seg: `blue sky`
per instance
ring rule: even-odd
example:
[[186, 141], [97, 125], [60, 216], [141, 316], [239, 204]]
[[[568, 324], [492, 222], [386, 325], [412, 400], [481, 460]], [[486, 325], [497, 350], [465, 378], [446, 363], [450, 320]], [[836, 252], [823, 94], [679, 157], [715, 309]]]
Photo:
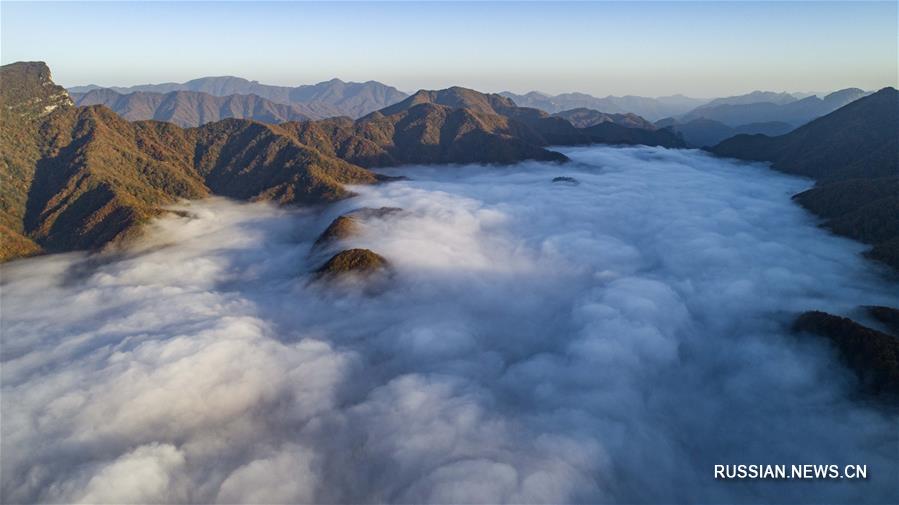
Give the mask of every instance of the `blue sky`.
[[463, 85], [486, 91], [580, 91], [598, 95], [619, 94], [717, 96], [758, 90], [819, 91], [855, 86], [873, 90], [897, 82], [897, 2], [633, 2], [427, 3], [194, 2], [0, 3], [2, 28], [0, 54], [3, 63], [22, 60], [44, 60], [51, 66], [56, 81], [67, 86], [85, 84], [118, 85], [185, 80], [206, 75], [237, 75], [273, 84], [296, 85], [336, 78], [355, 81], [378, 80], [405, 90]]

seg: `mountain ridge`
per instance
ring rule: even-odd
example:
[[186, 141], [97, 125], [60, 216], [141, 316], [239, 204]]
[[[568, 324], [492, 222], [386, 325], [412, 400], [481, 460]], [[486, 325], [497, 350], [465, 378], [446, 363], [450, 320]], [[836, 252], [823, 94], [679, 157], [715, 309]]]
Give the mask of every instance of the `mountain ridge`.
[[736, 127], [732, 127], [715, 120], [704, 118], [696, 118], [684, 123], [673, 118], [666, 118], [655, 123], [656, 126], [670, 128], [682, 136], [687, 144], [692, 147], [702, 147], [713, 146], [728, 138], [741, 134], [764, 134], [770, 136], [782, 135], [794, 129], [790, 124], [776, 121], [744, 124]]
[[[727, 101], [731, 98], [738, 99], [742, 97], [731, 97], [727, 99], [719, 99], [695, 109], [681, 117], [679, 121], [686, 122], [699, 118], [718, 121], [732, 127], [748, 124], [774, 121], [789, 123], [796, 128], [812, 120], [830, 113], [868, 94], [859, 88], [847, 88], [827, 94], [824, 98], [812, 96], [800, 99], [772, 99], [773, 101], [748, 102], [743, 100]], [[764, 93], [756, 96], [768, 96]]]
[[320, 204], [352, 196], [344, 185], [376, 183], [380, 177], [363, 167], [418, 163], [512, 163], [527, 159], [566, 161], [565, 155], [543, 148], [547, 140], [516, 119], [487, 112], [423, 102], [388, 115], [378, 112], [356, 121], [346, 117], [317, 121], [296, 121], [274, 125], [246, 119], [229, 118], [190, 128], [153, 120], [130, 122], [103, 105], [75, 106], [64, 89], [52, 83], [49, 70], [44, 63], [19, 62], [0, 67], [3, 151], [0, 166], [0, 208], [1, 260], [41, 253], [105, 247], [137, 234], [141, 224], [179, 200], [218, 195], [245, 200], [265, 200], [285, 204]]
[[[404, 99], [407, 95], [393, 87], [376, 81], [367, 81], [363, 83], [346, 82], [336, 78], [314, 84], [293, 87], [270, 85], [234, 76], [219, 76], [217, 77], [203, 77], [180, 83], [149, 84], [124, 87], [111, 86], [106, 88], [121, 94], [140, 92], [169, 93], [175, 91], [188, 91], [201, 92], [216, 96], [241, 95], [255, 95], [275, 103], [314, 108], [329, 108], [333, 110], [333, 115], [346, 115], [355, 119]], [[102, 87], [94, 85], [70, 87], [69, 91], [75, 93], [86, 93]]]
[[608, 113], [633, 113], [652, 121], [671, 116], [676, 116], [686, 113], [709, 100], [688, 97], [681, 95], [674, 95], [654, 98], [631, 95], [621, 96], [608, 96], [600, 98], [584, 93], [574, 92], [558, 94], [554, 96], [539, 92], [533, 91], [523, 94], [517, 94], [507, 91], [498, 94], [511, 99], [521, 106], [536, 108], [552, 114], [572, 109], [581, 108], [591, 109]]
[[566, 119], [532, 107], [520, 107], [511, 98], [498, 94], [489, 94], [457, 86], [441, 90], [421, 90], [406, 99], [383, 110], [378, 113], [389, 113], [423, 103], [433, 103], [450, 107], [463, 107], [483, 113], [501, 116], [520, 124], [519, 134], [529, 136], [542, 145], [577, 145], [593, 143], [657, 145], [667, 147], [683, 147], [684, 143], [676, 134], [667, 130], [657, 130], [653, 127], [646, 129], [626, 127], [616, 123], [599, 124], [584, 128], [578, 128]]
[[654, 130], [658, 129], [655, 124], [634, 113], [608, 113], [582, 107], [554, 113], [553, 116], [560, 117], [569, 121], [577, 128], [587, 128], [598, 124], [607, 122], [630, 128], [640, 128], [650, 130]]
[[794, 196], [797, 202], [824, 219], [824, 225], [833, 231], [873, 246], [867, 255], [899, 270], [899, 191], [884, 191], [889, 188], [899, 188], [899, 92], [894, 88], [888, 87], [850, 103], [791, 132], [777, 137], [761, 135], [739, 135], [726, 140], [709, 150], [717, 155], [756, 161], [769, 161], [774, 169], [814, 179], [816, 183], [813, 188]]
[[274, 124], [291, 121], [298, 121], [323, 118], [339, 114], [337, 110], [327, 106], [303, 105], [289, 105], [272, 102], [257, 95], [237, 95], [217, 96], [202, 92], [192, 91], [173, 91], [166, 93], [159, 93], [139, 91], [126, 94], [121, 94], [109, 89], [96, 89], [86, 93], [72, 95], [77, 106], [105, 105], [129, 121], [152, 120], [171, 122], [183, 127], [193, 127], [228, 118], [249, 119]]

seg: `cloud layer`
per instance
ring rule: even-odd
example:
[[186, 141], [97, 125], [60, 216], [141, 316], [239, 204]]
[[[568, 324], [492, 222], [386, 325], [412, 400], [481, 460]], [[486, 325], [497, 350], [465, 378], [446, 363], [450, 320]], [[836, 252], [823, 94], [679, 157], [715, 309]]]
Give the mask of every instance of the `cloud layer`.
[[[117, 256], [58, 255], [4, 265], [2, 292], [2, 497], [7, 502], [155, 503], [590, 502], [884, 502], [895, 496], [897, 417], [854, 400], [852, 376], [839, 366], [831, 349], [790, 335], [784, 330], [795, 312], [815, 308], [848, 315], [860, 304], [899, 305], [899, 295], [858, 254], [864, 246], [826, 234], [789, 197], [809, 184], [753, 165], [729, 163], [697, 152], [645, 148], [583, 148], [566, 151], [576, 162], [564, 167], [529, 163], [507, 168], [455, 167], [397, 169], [411, 180], [357, 189], [359, 196], [317, 213], [213, 200], [185, 205], [186, 215], [157, 220], [142, 243]], [[395, 272], [381, 293], [309, 282], [309, 272], [326, 259], [328, 251], [311, 252], [316, 235], [335, 217], [357, 207], [403, 207], [402, 213], [366, 217], [362, 233], [338, 246], [370, 248], [390, 260]], [[712, 480], [714, 463], [857, 463], [869, 466], [868, 481], [724, 482]], [[580, 185], [550, 183], [558, 175], [575, 177]]]

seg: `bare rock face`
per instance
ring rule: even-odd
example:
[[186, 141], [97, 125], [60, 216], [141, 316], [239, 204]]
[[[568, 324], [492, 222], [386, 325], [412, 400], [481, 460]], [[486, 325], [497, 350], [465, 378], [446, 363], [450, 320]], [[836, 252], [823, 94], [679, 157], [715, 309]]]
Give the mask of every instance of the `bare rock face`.
[[0, 91], [0, 107], [5, 112], [12, 114], [16, 121], [40, 119], [57, 109], [71, 108], [73, 103], [67, 91], [62, 87], [55, 84], [52, 79], [50, 70], [44, 62], [16, 62], [2, 67], [2, 75], [3, 87]]
[[389, 268], [389, 263], [385, 258], [367, 249], [348, 249], [340, 252], [331, 257], [325, 264], [315, 271], [316, 279], [332, 279], [344, 277], [351, 275], [364, 278], [370, 277], [377, 273], [385, 273]]

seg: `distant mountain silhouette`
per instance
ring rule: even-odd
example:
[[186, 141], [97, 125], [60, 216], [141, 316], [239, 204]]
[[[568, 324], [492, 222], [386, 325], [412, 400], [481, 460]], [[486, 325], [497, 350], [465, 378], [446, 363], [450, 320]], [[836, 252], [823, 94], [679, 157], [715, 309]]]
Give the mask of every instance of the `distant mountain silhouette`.
[[656, 130], [657, 126], [638, 115], [631, 113], [608, 113], [586, 108], [577, 108], [556, 113], [552, 115], [568, 120], [577, 128], [584, 128], [607, 122], [630, 128], [640, 128], [650, 130]]
[[168, 93], [140, 92], [121, 94], [109, 89], [96, 89], [83, 94], [72, 94], [77, 106], [105, 105], [124, 118], [130, 121], [145, 120], [167, 121], [183, 127], [197, 126], [227, 118], [251, 119], [267, 123], [276, 124], [289, 121], [299, 121], [327, 117], [337, 112], [327, 107], [322, 110], [304, 105], [288, 105], [276, 103], [262, 98], [256, 95], [240, 95], [216, 96], [204, 92], [188, 91], [173, 91]]
[[714, 108], [723, 105], [742, 105], [760, 103], [772, 103], [777, 105], [781, 105], [797, 101], [796, 97], [789, 93], [783, 92], [759, 91], [758, 90], [745, 94], [718, 98], [714, 99], [703, 105], [699, 106], [696, 110], [700, 110], [708, 108]]
[[686, 97], [681, 95], [653, 98], [628, 95], [619, 97], [611, 96], [599, 98], [583, 93], [566, 93], [553, 96], [537, 92], [532, 92], [522, 95], [502, 91], [501, 95], [511, 99], [519, 106], [536, 108], [551, 113], [556, 113], [568, 110], [582, 108], [591, 109], [608, 113], [632, 113], [653, 121], [666, 117], [681, 115], [707, 102], [709, 100]]
[[[137, 92], [168, 93], [175, 91], [192, 91], [205, 93], [215, 96], [244, 95], [255, 95], [275, 103], [309, 107], [313, 110], [330, 111], [326, 113], [315, 113], [315, 117], [323, 117], [343, 115], [356, 118], [404, 99], [407, 95], [393, 87], [374, 81], [361, 83], [345, 82], [338, 79], [334, 79], [316, 84], [293, 87], [267, 85], [234, 76], [205, 77], [182, 83], [149, 84], [126, 87], [106, 87], [121, 94]], [[101, 88], [95, 85], [73, 87], [68, 90], [72, 93], [86, 93]]]
[[835, 232], [873, 245], [870, 256], [899, 269], [899, 93], [893, 88], [885, 88], [875, 93], [852, 102], [785, 135], [774, 137], [762, 135], [741, 135], [728, 139], [711, 149], [715, 154], [749, 160], [770, 161], [774, 169], [815, 179], [818, 184], [813, 188], [794, 197], [800, 204], [824, 218], [827, 226]]
[[[795, 127], [800, 126], [816, 118], [827, 114], [868, 94], [861, 89], [849, 88], [832, 93], [822, 98], [813, 96], [797, 100], [786, 94], [774, 94], [766, 92], [757, 92], [742, 96], [715, 100], [684, 115], [679, 120], [686, 123], [696, 119], [711, 119], [733, 127], [754, 123], [777, 122], [787, 123]], [[754, 102], [749, 100], [760, 100]]]
[[682, 136], [687, 145], [694, 147], [702, 147], [713, 146], [726, 139], [739, 134], [755, 134], [759, 133], [771, 136], [784, 134], [794, 129], [791, 124], [780, 122], [774, 122], [754, 123], [732, 127], [714, 120], [702, 118], [694, 119], [684, 124], [672, 118], [666, 118], [655, 123], [656, 128], [666, 127], [671, 129]]

